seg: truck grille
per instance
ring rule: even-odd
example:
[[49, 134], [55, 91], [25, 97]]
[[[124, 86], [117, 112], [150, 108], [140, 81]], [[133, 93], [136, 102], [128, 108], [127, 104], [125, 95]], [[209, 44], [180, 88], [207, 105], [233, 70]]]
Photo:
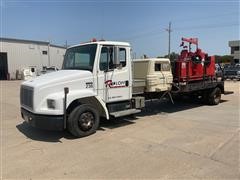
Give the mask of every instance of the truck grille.
[[20, 101], [21, 105], [25, 106], [31, 109], [33, 109], [33, 88], [26, 86], [21, 86], [20, 93]]

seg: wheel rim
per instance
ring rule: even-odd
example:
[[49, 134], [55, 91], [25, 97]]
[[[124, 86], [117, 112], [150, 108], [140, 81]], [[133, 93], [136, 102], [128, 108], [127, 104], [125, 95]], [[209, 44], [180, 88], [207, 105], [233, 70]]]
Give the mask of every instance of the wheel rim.
[[90, 112], [85, 112], [81, 114], [78, 121], [79, 128], [83, 131], [87, 131], [91, 129], [93, 127], [94, 123], [94, 115]]

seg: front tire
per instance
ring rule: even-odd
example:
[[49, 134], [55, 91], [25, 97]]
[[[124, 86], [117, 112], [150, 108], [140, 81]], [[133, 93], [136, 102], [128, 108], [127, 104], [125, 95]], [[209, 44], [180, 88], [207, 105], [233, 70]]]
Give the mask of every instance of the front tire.
[[87, 104], [83, 104], [75, 108], [70, 114], [68, 120], [68, 131], [73, 135], [77, 137], [84, 137], [92, 134], [95, 133], [99, 125], [99, 114], [97, 110], [92, 107], [92, 106]]

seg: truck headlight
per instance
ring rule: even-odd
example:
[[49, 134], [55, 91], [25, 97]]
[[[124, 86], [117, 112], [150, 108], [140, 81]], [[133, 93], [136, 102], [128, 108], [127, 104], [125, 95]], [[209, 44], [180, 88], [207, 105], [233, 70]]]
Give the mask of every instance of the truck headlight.
[[56, 101], [52, 99], [47, 99], [47, 105], [49, 109], [55, 109], [56, 107]]
[[240, 75], [240, 71], [237, 71], [237, 74]]

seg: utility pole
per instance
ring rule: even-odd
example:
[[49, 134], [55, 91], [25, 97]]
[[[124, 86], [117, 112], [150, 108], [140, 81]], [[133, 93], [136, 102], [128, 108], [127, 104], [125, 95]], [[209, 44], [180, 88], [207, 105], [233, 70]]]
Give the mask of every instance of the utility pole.
[[171, 33], [172, 31], [171, 26], [171, 22], [169, 22], [169, 26], [166, 30], [168, 33], [168, 57], [170, 60], [171, 43]]

